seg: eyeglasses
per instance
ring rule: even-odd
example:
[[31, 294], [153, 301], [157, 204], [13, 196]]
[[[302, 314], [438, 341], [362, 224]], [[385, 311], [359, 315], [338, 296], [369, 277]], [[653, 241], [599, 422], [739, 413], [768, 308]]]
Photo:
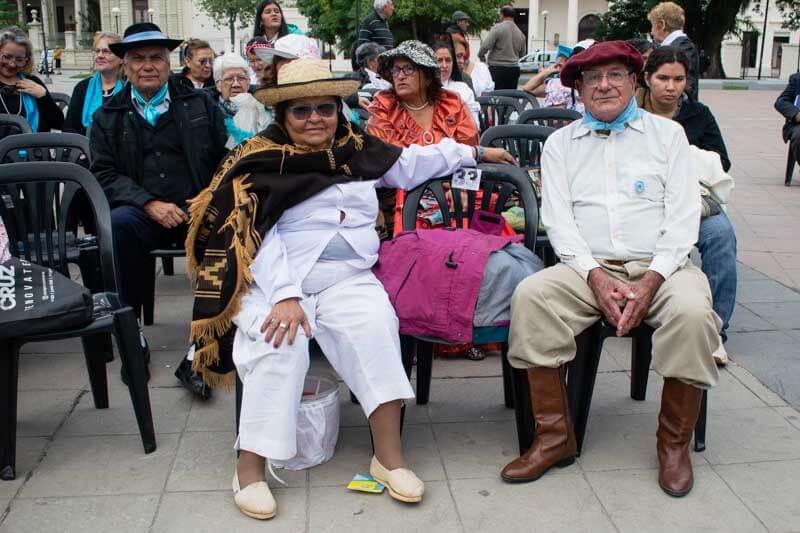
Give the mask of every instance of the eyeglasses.
[[93, 54], [98, 56], [103, 55], [111, 55], [112, 51], [108, 48], [96, 48], [92, 50]]
[[10, 54], [1, 54], [0, 59], [5, 63], [12, 63], [18, 66], [23, 66], [28, 62], [28, 57], [18, 56], [14, 56]]
[[287, 110], [292, 116], [296, 120], [300, 121], [309, 119], [314, 111], [319, 116], [325, 118], [330, 118], [334, 116], [338, 110], [338, 104], [334, 102], [327, 102], [315, 105], [303, 104], [290, 107]]
[[608, 80], [609, 85], [617, 87], [623, 86], [629, 76], [629, 72], [626, 70], [612, 70], [607, 72], [595, 71], [592, 70], [580, 72], [584, 83], [588, 87], [592, 88], [601, 84], [603, 79], [604, 78]]
[[393, 78], [398, 78], [401, 74], [405, 76], [410, 76], [417, 71], [417, 66], [409, 64], [401, 67], [393, 67], [390, 69], [390, 73]]
[[201, 58], [203, 59], [198, 59], [197, 62], [202, 66], [210, 65], [212, 63], [212, 59], [208, 58]]
[[249, 78], [242, 76], [232, 76], [230, 77], [226, 77], [222, 78], [222, 82], [226, 85], [232, 85], [236, 83], [243, 85], [249, 82]]

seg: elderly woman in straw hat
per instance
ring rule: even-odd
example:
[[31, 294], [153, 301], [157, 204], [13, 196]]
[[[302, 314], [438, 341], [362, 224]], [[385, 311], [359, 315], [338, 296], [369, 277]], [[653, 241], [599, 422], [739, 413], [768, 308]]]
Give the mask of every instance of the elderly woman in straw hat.
[[194, 363], [209, 384], [231, 384], [234, 366], [244, 386], [237, 450], [241, 451], [233, 482], [234, 500], [244, 514], [263, 520], [275, 516], [276, 504], [265, 481], [265, 463], [270, 460], [288, 460], [296, 454], [296, 416], [309, 363], [308, 340], [313, 336], [338, 374], [358, 398], [368, 419], [375, 446], [369, 472], [387, 487], [391, 496], [403, 502], [420, 502], [425, 486], [405, 464], [400, 439], [401, 400], [414, 397], [401, 362], [397, 319], [384, 289], [370, 271], [378, 256], [379, 242], [373, 227], [378, 209], [375, 187], [412, 188], [429, 179], [475, 164], [480, 152], [485, 161], [513, 163], [511, 156], [501, 148], [480, 151], [448, 139], [431, 146], [392, 147], [348, 123], [342, 112], [342, 99], [358, 89], [358, 80], [333, 78], [325, 62], [303, 57], [280, 68], [277, 85], [256, 91], [255, 97], [275, 109], [275, 121], [263, 132], [235, 148], [222, 164], [210, 186], [193, 201], [187, 251], [196, 282], [191, 334], [198, 347]]

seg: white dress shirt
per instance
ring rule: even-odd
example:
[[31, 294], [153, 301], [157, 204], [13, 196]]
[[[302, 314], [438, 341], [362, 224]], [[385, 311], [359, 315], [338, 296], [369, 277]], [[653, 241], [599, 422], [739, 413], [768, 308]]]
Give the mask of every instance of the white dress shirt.
[[700, 212], [698, 176], [694, 175], [687, 138], [679, 123], [642, 111], [641, 118], [629, 122], [623, 131], [606, 136], [590, 130], [579, 120], [553, 133], [545, 144], [542, 159], [542, 219], [553, 248], [562, 260], [586, 279], [590, 270], [599, 266], [597, 259], [626, 260], [653, 258], [650, 268], [667, 278], [685, 263], [688, 255], [698, 236]]
[[482, 96], [486, 93], [491, 92], [495, 90], [495, 84], [487, 65], [475, 59], [471, 59], [470, 61], [473, 65], [473, 69], [470, 75], [472, 80], [476, 96]]
[[682, 30], [674, 30], [662, 41], [661, 46], [669, 46], [674, 41], [680, 37], [687, 36]]
[[470, 112], [477, 128], [479, 129], [479, 122], [480, 104], [476, 101], [474, 93], [466, 83], [449, 80], [443, 82], [443, 88], [449, 90], [458, 94]]
[[378, 259], [379, 239], [375, 230], [375, 223], [378, 212], [377, 187], [411, 189], [432, 178], [447, 175], [462, 167], [475, 165], [472, 148], [444, 138], [439, 144], [425, 146], [413, 145], [404, 149], [400, 157], [381, 179], [368, 181], [356, 181], [330, 186], [314, 196], [285, 211], [278, 221], [264, 237], [251, 268], [255, 284], [261, 289], [273, 305], [287, 298], [303, 298], [302, 283], [330, 241], [339, 233], [356, 252], [356, 257], [343, 263], [357, 269], [370, 269]]

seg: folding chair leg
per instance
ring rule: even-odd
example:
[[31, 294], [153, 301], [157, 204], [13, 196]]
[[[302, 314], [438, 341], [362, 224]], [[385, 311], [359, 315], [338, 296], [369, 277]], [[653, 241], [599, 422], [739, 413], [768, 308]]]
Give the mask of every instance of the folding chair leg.
[[169, 276], [174, 276], [174, 259], [171, 257], [162, 257], [161, 259], [164, 275]]
[[703, 452], [706, 448], [706, 433], [707, 411], [707, 399], [708, 391], [704, 389], [701, 404], [700, 411], [695, 428], [695, 444], [694, 448], [696, 452]]
[[143, 274], [141, 301], [142, 309], [142, 317], [144, 325], [152, 325], [154, 322], [154, 306], [156, 279], [156, 263], [155, 258], [150, 258]]
[[630, 395], [632, 399], [643, 402], [646, 398], [646, 393], [649, 375], [649, 370], [652, 357], [652, 335], [637, 335], [632, 340], [631, 363], [631, 386]]
[[15, 468], [16, 442], [17, 407], [18, 382], [19, 346], [10, 341], [1, 341], [0, 346], [0, 480], [14, 480], [16, 476]]
[[417, 343], [417, 394], [416, 401], [417, 405], [424, 405], [428, 403], [432, 378], [432, 368], [433, 350], [434, 346], [432, 343], [418, 340]]
[[135, 314], [129, 306], [116, 312], [114, 319], [114, 327], [122, 365], [127, 369], [128, 386], [145, 453], [150, 453], [156, 450], [156, 443], [150, 402], [147, 382], [146, 365], [139, 337], [139, 332]]
[[790, 145], [787, 157], [787, 163], [785, 177], [785, 185], [790, 186], [792, 180], [794, 169], [796, 163], [790, 142]]
[[505, 407], [509, 408], [514, 408], [515, 404], [513, 377], [513, 370], [508, 361], [508, 342], [503, 342], [501, 356], [503, 385]]
[[241, 413], [241, 409], [243, 394], [243, 384], [239, 377], [237, 372], [236, 378], [235, 393], [235, 408], [236, 434], [238, 435], [239, 431], [240, 417]]
[[83, 337], [82, 341], [85, 359], [88, 372], [95, 407], [99, 409], [109, 408], [109, 399], [106, 366], [108, 359], [107, 345], [111, 339], [105, 334], [99, 334]]
[[410, 380], [412, 372], [413, 364], [417, 345], [416, 341], [413, 337], [406, 335], [400, 335], [400, 339], [402, 363], [407, 376]]
[[514, 402], [519, 448], [520, 455], [523, 455], [530, 447], [534, 438], [535, 424], [533, 416], [527, 370], [512, 368], [512, 378], [514, 397]]

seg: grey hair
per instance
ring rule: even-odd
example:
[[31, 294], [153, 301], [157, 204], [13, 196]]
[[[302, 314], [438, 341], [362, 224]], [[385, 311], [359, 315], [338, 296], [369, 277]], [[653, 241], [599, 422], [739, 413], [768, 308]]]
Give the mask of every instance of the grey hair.
[[390, 0], [374, 0], [373, 6], [376, 11], [380, 11], [387, 5]]
[[24, 68], [25, 73], [31, 72], [33, 68], [33, 50], [32, 45], [26, 33], [16, 26], [10, 26], [0, 30], [0, 48], [4, 47], [8, 42], [21, 46], [25, 48], [28, 61]]
[[213, 79], [217, 81], [221, 81], [225, 70], [234, 68], [243, 70], [248, 77], [250, 76], [250, 67], [246, 60], [239, 55], [234, 53], [227, 53], [217, 57], [213, 63]]
[[355, 53], [356, 65], [359, 67], [365, 67], [368, 61], [373, 59], [377, 59], [378, 56], [385, 51], [385, 47], [373, 42], [367, 42], [358, 46]]

